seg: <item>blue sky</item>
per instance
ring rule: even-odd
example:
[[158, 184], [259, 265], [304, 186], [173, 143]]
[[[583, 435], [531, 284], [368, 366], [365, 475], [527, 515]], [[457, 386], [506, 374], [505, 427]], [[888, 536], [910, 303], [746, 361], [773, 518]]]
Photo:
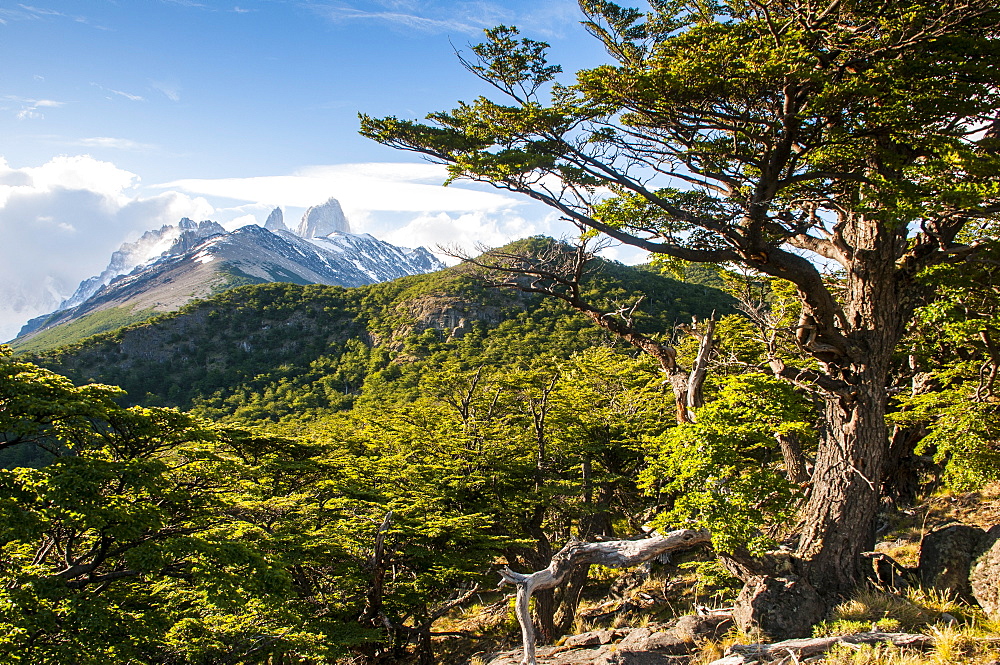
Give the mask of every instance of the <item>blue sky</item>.
[[561, 234], [568, 231], [547, 209], [504, 192], [469, 185], [440, 188], [444, 172], [412, 155], [378, 145], [357, 135], [357, 112], [415, 118], [487, 92], [486, 86], [462, 69], [453, 52], [479, 40], [483, 27], [517, 24], [525, 36], [551, 43], [551, 58], [570, 72], [607, 61], [602, 48], [584, 32], [575, 0], [458, 1], [454, 0], [239, 0], [49, 0], [0, 5], [0, 174], [0, 245], [5, 257], [0, 278], [8, 287], [0, 296], [0, 340], [12, 335], [25, 319], [51, 310], [80, 280], [100, 271], [120, 242], [183, 216], [217, 220], [231, 227], [264, 219], [273, 206], [284, 207], [286, 222], [294, 226], [305, 207], [337, 196], [355, 228], [402, 245], [497, 243], [533, 233]]
[[463, 2], [247, 0], [241, 4], [171, 0], [126, 0], [50, 1], [43, 5], [15, 4], [0, 11], [0, 52], [5, 63], [2, 84], [4, 155], [9, 162], [29, 165], [56, 153], [86, 152], [142, 174], [143, 180], [162, 182], [180, 178], [241, 177], [285, 173], [306, 165], [397, 160], [406, 157], [358, 137], [356, 114], [419, 116], [484, 92], [484, 85], [460, 68], [453, 51], [479, 39], [482, 28], [502, 23], [518, 24], [527, 36], [553, 43], [553, 59], [568, 63], [567, 71], [601, 62], [604, 53], [578, 26], [579, 12], [573, 0]]

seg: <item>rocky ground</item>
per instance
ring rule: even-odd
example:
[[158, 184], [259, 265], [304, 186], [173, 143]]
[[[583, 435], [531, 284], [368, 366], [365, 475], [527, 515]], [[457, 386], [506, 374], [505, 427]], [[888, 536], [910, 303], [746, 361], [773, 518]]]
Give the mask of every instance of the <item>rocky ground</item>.
[[[612, 587], [617, 598], [583, 609], [584, 618], [613, 619], [610, 625], [564, 637], [554, 645], [538, 647], [538, 665], [747, 665], [751, 664], [796, 665], [807, 663], [864, 663], [870, 665], [903, 663], [1000, 665], [1000, 483], [978, 493], [937, 496], [915, 508], [889, 517], [879, 552], [889, 554], [901, 564], [893, 581], [901, 586], [895, 590], [902, 604], [913, 603], [905, 597], [907, 588], [942, 600], [939, 606], [920, 609], [920, 622], [900, 627], [891, 610], [883, 610], [882, 619], [844, 634], [843, 627], [851, 622], [836, 624], [820, 637], [776, 643], [755, 643], [744, 633], [740, 633], [724, 609], [711, 610], [681, 597], [683, 585], [668, 577], [654, 583], [646, 573], [626, 572]], [[477, 665], [519, 665], [523, 654], [508, 616], [507, 634], [492, 651], [482, 650], [483, 639], [476, 654], [446, 658], [441, 661]], [[663, 621], [663, 606], [698, 608], [698, 612]], [[501, 620], [503, 602], [494, 604], [494, 620]], [[890, 644], [897, 650], [897, 656], [886, 655], [888, 646], [863, 646]], [[838, 649], [855, 656], [838, 657]], [[942, 652], [941, 640], [948, 641], [947, 649]]]
[[[733, 625], [731, 615], [717, 614], [713, 616], [687, 615], [665, 624], [651, 624], [637, 628], [595, 630], [569, 637], [558, 646], [541, 647], [538, 651], [538, 663], [549, 665], [589, 664], [598, 665], [687, 665], [704, 640], [721, 638]], [[522, 654], [521, 649], [492, 654], [484, 654], [480, 659], [489, 665], [518, 665]]]

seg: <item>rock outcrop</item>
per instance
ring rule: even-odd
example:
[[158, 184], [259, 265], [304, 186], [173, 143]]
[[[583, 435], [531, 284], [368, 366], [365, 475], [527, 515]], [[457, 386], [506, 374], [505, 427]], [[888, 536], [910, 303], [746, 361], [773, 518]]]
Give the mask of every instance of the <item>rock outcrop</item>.
[[265, 221], [264, 228], [271, 231], [287, 230], [283, 217], [283, 213], [280, 207], [276, 207], [269, 215]]
[[964, 524], [953, 524], [928, 533], [922, 540], [918, 571], [922, 585], [955, 595], [970, 602], [974, 599], [970, 578], [974, 562], [995, 543], [1000, 534], [1000, 527], [994, 527], [988, 532], [980, 528]]
[[471, 330], [475, 322], [481, 322], [490, 328], [498, 324], [503, 320], [505, 313], [500, 306], [484, 306], [479, 303], [452, 296], [426, 295], [403, 303], [396, 310], [414, 322], [411, 326], [407, 326], [398, 332], [398, 337], [402, 338], [412, 332], [421, 332], [428, 329], [436, 329], [449, 338], [461, 338]]
[[[995, 621], [1000, 621], [1000, 538], [994, 537], [992, 546], [974, 562], [969, 578], [969, 583], [973, 597], [983, 608], [989, 618]], [[994, 527], [989, 533], [995, 536], [1000, 536], [998, 527]]]
[[184, 218], [179, 225], [181, 232], [168, 249], [160, 255], [164, 257], [175, 256], [187, 253], [207, 238], [226, 234], [226, 230], [217, 222], [206, 220], [196, 224], [188, 218]]

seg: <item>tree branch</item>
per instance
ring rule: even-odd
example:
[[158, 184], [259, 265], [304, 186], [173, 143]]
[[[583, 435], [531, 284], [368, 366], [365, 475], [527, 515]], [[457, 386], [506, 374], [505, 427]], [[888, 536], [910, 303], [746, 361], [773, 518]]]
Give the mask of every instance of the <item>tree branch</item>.
[[572, 570], [578, 566], [595, 564], [616, 568], [632, 566], [647, 561], [667, 552], [683, 549], [710, 542], [712, 538], [708, 532], [682, 529], [662, 535], [656, 534], [651, 537], [638, 540], [624, 540], [589, 543], [572, 540], [553, 556], [547, 568], [530, 574], [517, 573], [505, 567], [500, 573], [502, 579], [501, 585], [510, 584], [517, 588], [516, 611], [522, 634], [524, 653], [520, 665], [537, 665], [535, 650], [535, 636], [529, 608], [531, 595], [537, 590], [553, 588], [561, 584]]

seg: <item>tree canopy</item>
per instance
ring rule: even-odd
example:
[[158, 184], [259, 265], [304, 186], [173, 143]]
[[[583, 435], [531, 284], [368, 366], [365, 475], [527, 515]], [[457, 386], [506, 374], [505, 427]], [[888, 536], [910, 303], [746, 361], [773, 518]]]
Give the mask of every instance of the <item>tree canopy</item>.
[[361, 115], [361, 133], [389, 146], [420, 153], [448, 166], [451, 177], [482, 181], [541, 200], [584, 228], [676, 260], [737, 265], [794, 285], [799, 320], [773, 331], [796, 345], [797, 359], [767, 348], [773, 374], [824, 396], [825, 412], [809, 496], [802, 510], [795, 573], [818, 593], [815, 613], [856, 586], [862, 577], [859, 554], [872, 546], [882, 481], [893, 460], [885, 420], [890, 367], [895, 349], [927, 291], [917, 276], [926, 268], [968, 259], [979, 247], [961, 236], [964, 227], [1000, 213], [1000, 156], [996, 150], [1000, 123], [1000, 8], [988, 0], [769, 2], [734, 0], [702, 2], [650, 2], [648, 12], [600, 0], [580, 0], [587, 31], [605, 45], [612, 63], [577, 73], [572, 85], [558, 83], [559, 67], [545, 60], [546, 46], [504, 26], [492, 29], [461, 63], [500, 94], [501, 102], [484, 97], [427, 116], [429, 123]]

